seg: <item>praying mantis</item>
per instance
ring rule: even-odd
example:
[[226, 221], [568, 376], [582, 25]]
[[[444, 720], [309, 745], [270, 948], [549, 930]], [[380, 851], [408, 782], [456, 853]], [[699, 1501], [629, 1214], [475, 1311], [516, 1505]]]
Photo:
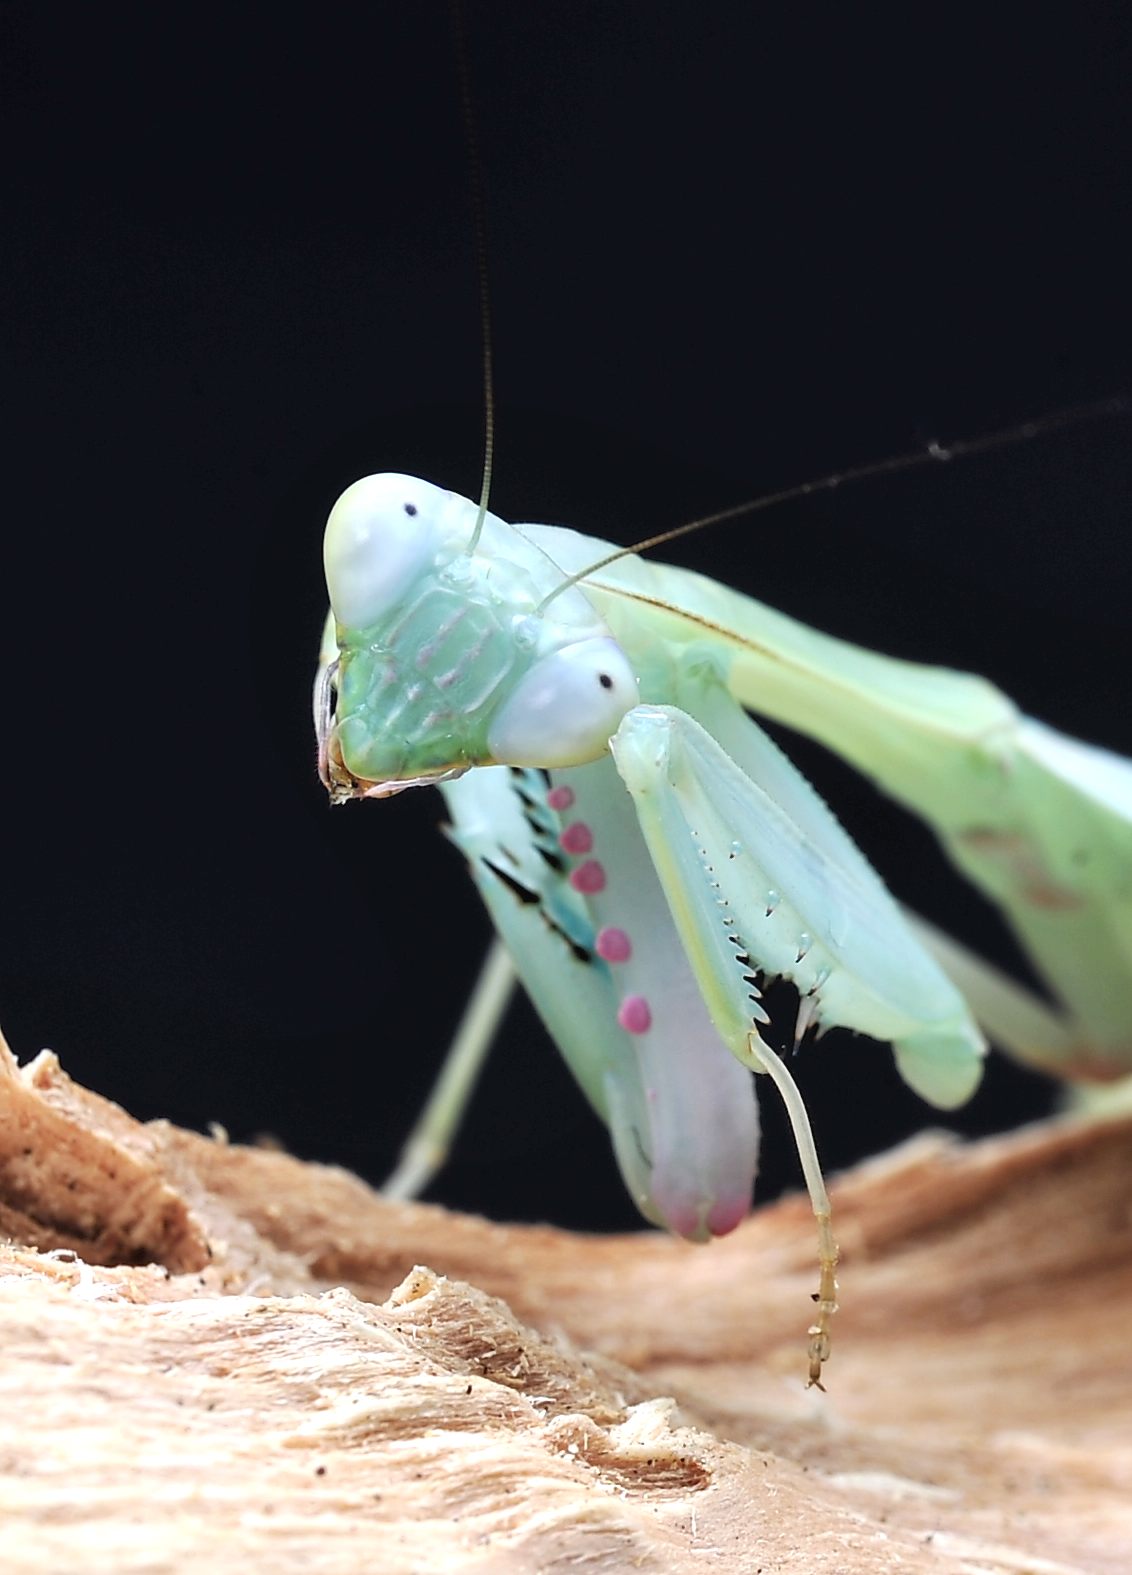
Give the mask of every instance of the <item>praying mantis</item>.
[[[388, 1190], [405, 1197], [419, 1191], [441, 1161], [517, 974], [610, 1136], [628, 1190], [645, 1217], [696, 1241], [734, 1229], [748, 1210], [759, 1144], [751, 1072], [769, 1077], [785, 1100], [818, 1226], [820, 1279], [809, 1349], [809, 1382], [820, 1383], [836, 1301], [837, 1248], [808, 1116], [787, 1065], [763, 1037], [765, 981], [786, 978], [798, 991], [794, 1044], [835, 1024], [892, 1043], [901, 1077], [931, 1104], [953, 1109], [977, 1086], [988, 1037], [1027, 1062], [1064, 1076], [1115, 1077], [1127, 1067], [1132, 1031], [1132, 764], [1031, 721], [987, 681], [885, 657], [815, 631], [719, 583], [559, 527], [508, 524], [476, 504], [413, 477], [389, 473], [355, 482], [331, 510], [324, 547], [330, 607], [314, 700], [320, 774], [335, 803], [436, 784], [445, 796], [451, 831], [499, 932], [436, 1090]], [[1001, 912], [1057, 1004], [1048, 1004], [897, 904], [825, 804], [749, 713], [788, 725], [833, 750], [930, 825], [951, 861]]]
[[[320, 772], [334, 802], [440, 785], [460, 848], [499, 933], [446, 1072], [391, 1189], [410, 1195], [435, 1169], [505, 1004], [513, 967], [610, 1135], [628, 1189], [645, 1217], [693, 1240], [729, 1232], [747, 1213], [757, 1160], [757, 1116], [749, 1072], [768, 1075], [785, 1099], [818, 1225], [821, 1276], [810, 1340], [809, 1381], [819, 1383], [837, 1294], [830, 1208], [804, 1106], [786, 1065], [761, 1036], [763, 980], [788, 978], [800, 996], [794, 1038], [837, 1024], [891, 1042], [902, 1078], [939, 1108], [961, 1105], [979, 1083], [987, 1034], [1016, 1056], [1065, 1076], [1118, 1077], [1132, 1045], [1132, 997], [1123, 985], [1132, 963], [1132, 763], [1026, 718], [986, 680], [891, 659], [819, 633], [715, 582], [558, 527], [510, 525], [467, 500], [411, 476], [368, 476], [347, 489], [330, 513], [323, 550], [331, 604], [315, 696]], [[955, 866], [998, 905], [1059, 1004], [1049, 1005], [897, 905], [828, 808], [747, 711], [784, 721], [833, 749], [930, 824]]]

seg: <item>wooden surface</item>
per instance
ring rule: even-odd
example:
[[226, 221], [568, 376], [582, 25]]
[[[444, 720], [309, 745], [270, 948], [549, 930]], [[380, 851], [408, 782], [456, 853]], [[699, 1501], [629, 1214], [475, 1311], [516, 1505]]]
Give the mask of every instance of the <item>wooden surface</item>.
[[965, 1148], [930, 1136], [842, 1178], [833, 1195], [844, 1260], [828, 1395], [803, 1390], [805, 1335], [815, 1274], [812, 1224], [801, 1201], [787, 1199], [707, 1249], [651, 1234], [592, 1239], [385, 1202], [347, 1173], [133, 1119], [69, 1081], [48, 1052], [19, 1071], [4, 1048], [0, 1057], [0, 1258], [0, 1542], [3, 1571], [536, 1571], [965, 1572], [1126, 1572], [1132, 1569], [1132, 1120], [1054, 1124]]

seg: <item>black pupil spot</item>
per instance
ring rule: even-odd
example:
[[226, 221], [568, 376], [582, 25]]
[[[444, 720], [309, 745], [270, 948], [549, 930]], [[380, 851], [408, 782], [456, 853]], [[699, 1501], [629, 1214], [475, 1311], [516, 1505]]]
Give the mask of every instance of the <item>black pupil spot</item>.
[[597, 676], [601, 687], [607, 690], [612, 689], [613, 685], [613, 678], [608, 674], [602, 673]]
[[404, 504], [404, 512], [409, 516], [414, 518], [417, 514], [418, 510], [415, 504], [408, 502]]

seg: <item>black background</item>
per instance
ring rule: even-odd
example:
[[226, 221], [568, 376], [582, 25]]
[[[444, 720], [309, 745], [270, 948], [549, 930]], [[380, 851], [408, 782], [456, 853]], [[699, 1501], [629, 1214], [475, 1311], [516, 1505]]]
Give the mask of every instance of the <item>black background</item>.
[[[361, 473], [398, 468], [474, 493], [480, 464], [479, 328], [459, 91], [445, 6], [312, 8], [13, 6], [3, 11], [8, 321], [3, 616], [6, 653], [0, 1021], [22, 1058], [50, 1043], [71, 1073], [142, 1115], [275, 1135], [296, 1152], [383, 1175], [425, 1090], [479, 961], [488, 930], [429, 792], [330, 813], [315, 777], [307, 688], [322, 615], [320, 528], [337, 491]], [[601, 4], [469, 4], [467, 32], [487, 193], [500, 427], [493, 505], [504, 517], [562, 521], [623, 541], [793, 480], [1127, 389], [1127, 36], [1083, 7], [966, 24], [950, 10], [889, 16], [606, 0]], [[984, 671], [1045, 720], [1110, 747], [1132, 749], [1127, 693], [1129, 422], [1124, 416], [779, 511], [684, 542], [670, 553], [827, 629], [892, 653]], [[633, 1223], [602, 1137], [525, 1006], [516, 1008], [437, 1197], [498, 1213], [596, 1226]], [[1013, 955], [992, 914], [948, 874], [926, 833], [812, 746], [791, 745], [898, 891], [1004, 961]], [[835, 1168], [923, 1123], [880, 1046], [832, 1035], [799, 1059], [824, 1153]], [[1051, 1089], [997, 1064], [961, 1123], [982, 1131], [1049, 1108]], [[766, 1193], [796, 1175], [777, 1110], [767, 1109]]]

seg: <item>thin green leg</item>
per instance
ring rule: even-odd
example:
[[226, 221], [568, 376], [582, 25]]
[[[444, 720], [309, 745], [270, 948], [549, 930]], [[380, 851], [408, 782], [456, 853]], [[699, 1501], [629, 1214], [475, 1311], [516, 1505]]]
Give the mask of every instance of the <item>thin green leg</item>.
[[1057, 1011], [1020, 984], [926, 920], [905, 908], [904, 915], [914, 932], [966, 999], [973, 1013], [992, 1041], [1025, 1063], [1054, 1076], [1064, 1077], [1081, 1047], [1081, 1035], [1075, 1035], [1070, 1024]]
[[425, 1189], [447, 1159], [454, 1136], [467, 1107], [476, 1082], [512, 994], [516, 977], [510, 957], [501, 940], [493, 939], [459, 1027], [426, 1104], [403, 1147], [396, 1167], [382, 1188], [384, 1196], [405, 1200], [415, 1198]]

